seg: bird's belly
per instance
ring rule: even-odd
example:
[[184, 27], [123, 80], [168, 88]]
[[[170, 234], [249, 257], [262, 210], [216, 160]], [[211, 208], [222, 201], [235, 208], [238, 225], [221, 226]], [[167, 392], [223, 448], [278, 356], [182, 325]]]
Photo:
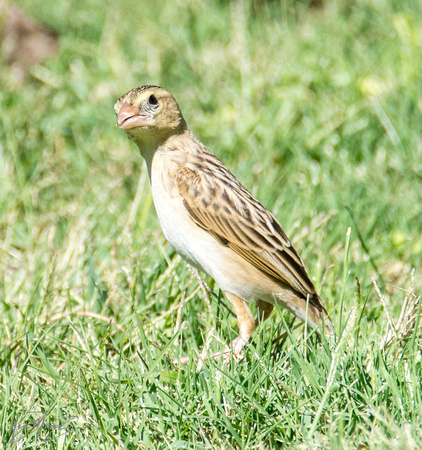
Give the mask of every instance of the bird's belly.
[[205, 230], [195, 224], [188, 214], [180, 198], [169, 195], [159, 185], [158, 189], [152, 186], [153, 197], [156, 210], [163, 233], [169, 242], [175, 249], [188, 263], [211, 276], [222, 290], [230, 292], [247, 301], [252, 301], [259, 299], [274, 303], [274, 295], [280, 289], [273, 281], [265, 277], [262, 272], [257, 269], [228, 247], [221, 244]]

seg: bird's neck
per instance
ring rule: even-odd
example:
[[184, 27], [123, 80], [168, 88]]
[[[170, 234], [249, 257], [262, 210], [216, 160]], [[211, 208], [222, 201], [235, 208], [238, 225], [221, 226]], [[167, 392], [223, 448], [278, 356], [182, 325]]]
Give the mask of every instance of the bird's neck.
[[178, 133], [174, 133], [167, 137], [150, 135], [148, 139], [143, 139], [142, 142], [136, 142], [141, 154], [145, 160], [148, 168], [150, 170], [154, 156], [158, 153], [164, 155], [182, 155], [195, 154], [203, 152], [210, 152], [196, 137], [188, 128], [185, 128]]

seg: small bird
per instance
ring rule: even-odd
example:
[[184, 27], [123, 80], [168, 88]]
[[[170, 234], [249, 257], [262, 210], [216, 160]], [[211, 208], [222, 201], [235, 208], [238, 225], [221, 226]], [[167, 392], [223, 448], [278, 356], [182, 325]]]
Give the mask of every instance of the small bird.
[[[237, 357], [260, 321], [268, 318], [276, 302], [320, 333], [333, 335], [333, 327], [326, 310], [307, 273], [304, 264], [277, 220], [237, 179], [212, 152], [204, 146], [188, 127], [175, 98], [161, 86], [145, 85], [133, 89], [122, 96], [114, 106], [118, 119], [117, 124], [138, 147], [147, 165], [153, 201], [163, 233], [175, 250], [192, 266], [205, 272], [214, 279], [234, 308], [238, 321], [239, 335], [225, 351], [226, 356], [231, 350]], [[258, 317], [254, 320], [249, 305], [252, 301], [256, 302]]]

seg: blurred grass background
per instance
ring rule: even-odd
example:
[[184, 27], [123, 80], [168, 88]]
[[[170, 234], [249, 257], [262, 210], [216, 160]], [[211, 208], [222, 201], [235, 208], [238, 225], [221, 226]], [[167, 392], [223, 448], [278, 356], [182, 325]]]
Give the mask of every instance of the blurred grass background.
[[[418, 0], [326, 1], [322, 8], [311, 8], [307, 1], [184, 1], [140, 2], [19, 0], [21, 9], [54, 31], [59, 39], [59, 52], [42, 65], [34, 65], [23, 80], [3, 61], [0, 66], [0, 409], [2, 446], [11, 445], [13, 424], [27, 411], [43, 411], [56, 422], [75, 415], [65, 435], [47, 444], [54, 448], [204, 448], [276, 448], [281, 445], [341, 448], [414, 448], [422, 445], [421, 336], [417, 311], [422, 281], [422, 5]], [[277, 344], [269, 344], [293, 319], [280, 310], [258, 330], [244, 361], [225, 368], [211, 361], [178, 367], [178, 357], [215, 352], [236, 335], [236, 322], [217, 299], [208, 300], [182, 261], [165, 242], [155, 216], [145, 168], [138, 151], [115, 126], [113, 104], [125, 91], [142, 84], [159, 84], [173, 92], [192, 130], [278, 218], [300, 253], [340, 333], [334, 350], [306, 338], [301, 327]], [[26, 429], [26, 445], [37, 443], [36, 429]], [[205, 279], [218, 297], [222, 296], [211, 279]]]

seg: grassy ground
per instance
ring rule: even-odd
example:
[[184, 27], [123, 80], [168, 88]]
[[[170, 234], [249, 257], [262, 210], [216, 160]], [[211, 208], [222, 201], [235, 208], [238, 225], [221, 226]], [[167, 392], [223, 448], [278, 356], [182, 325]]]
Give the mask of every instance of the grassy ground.
[[[421, 327], [418, 318], [422, 280], [422, 9], [420, 1], [328, 1], [324, 10], [309, 9], [304, 2], [181, 1], [153, 2], [60, 0], [53, 2], [20, 0], [22, 8], [58, 32], [61, 51], [43, 67], [34, 67], [24, 83], [19, 83], [10, 69], [0, 65], [0, 432], [2, 448], [240, 448], [316, 447], [341, 448], [414, 448], [422, 446]], [[191, 128], [278, 218], [302, 256], [336, 326], [337, 338], [333, 348], [309, 335], [280, 309], [256, 332], [243, 361], [224, 367], [219, 362], [195, 360], [183, 368], [177, 362], [181, 356], [208, 355], [236, 337], [236, 321], [222, 304], [219, 289], [206, 279], [214, 294], [209, 301], [190, 272], [164, 240], [156, 220], [143, 161], [121, 131], [115, 128], [114, 101], [130, 88], [146, 83], [162, 85], [174, 93]], [[287, 335], [275, 345], [270, 341], [288, 329]]]

